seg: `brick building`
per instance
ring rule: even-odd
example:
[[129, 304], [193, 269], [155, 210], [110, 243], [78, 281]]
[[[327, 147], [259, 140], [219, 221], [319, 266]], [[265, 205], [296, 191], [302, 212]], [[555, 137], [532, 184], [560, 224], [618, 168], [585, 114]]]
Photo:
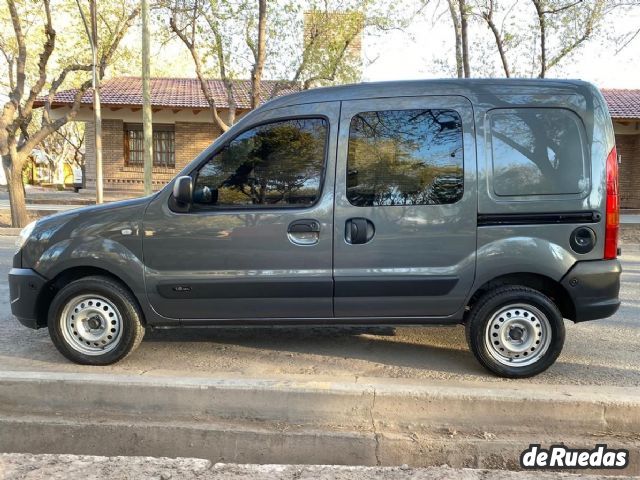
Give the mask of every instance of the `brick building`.
[[626, 90], [603, 89], [602, 92], [608, 104], [613, 121], [616, 140], [617, 152], [621, 158], [621, 163], [619, 167], [620, 195], [621, 209], [640, 209], [640, 89]]
[[[156, 78], [151, 81], [154, 131], [154, 155], [153, 186], [156, 190], [169, 181], [174, 175], [217, 137], [221, 132], [212, 122], [210, 111], [196, 79]], [[103, 141], [103, 169], [105, 190], [138, 193], [143, 190], [142, 141], [142, 112], [141, 79], [134, 77], [123, 77], [106, 81], [102, 87]], [[621, 157], [620, 173], [621, 207], [625, 209], [640, 209], [640, 90], [620, 90], [604, 89], [603, 93], [608, 104], [613, 120], [618, 152]], [[95, 188], [95, 158], [93, 140], [92, 93], [88, 92], [85, 96], [77, 120], [86, 122], [87, 189]], [[237, 80], [234, 90], [238, 116], [248, 112], [250, 104], [250, 82]], [[228, 109], [227, 98], [222, 81], [210, 80], [209, 85], [224, 119]], [[55, 96], [54, 107], [63, 108], [72, 103], [74, 91], [64, 91]], [[276, 82], [263, 82], [263, 98], [270, 98]], [[294, 87], [278, 88], [278, 94], [292, 93]]]
[[[222, 132], [213, 122], [210, 110], [197, 79], [155, 78], [151, 80], [151, 99], [153, 114], [153, 142], [154, 146], [153, 189], [158, 190], [217, 137]], [[142, 83], [139, 77], [119, 77], [104, 82], [101, 87], [103, 177], [105, 190], [113, 192], [141, 193], [143, 189]], [[86, 125], [86, 189], [95, 189], [95, 149], [92, 98], [92, 91], [87, 91], [75, 121], [84, 121]], [[237, 118], [250, 110], [250, 81], [237, 81], [233, 84]], [[225, 88], [221, 80], [209, 80], [209, 87], [215, 99], [221, 118], [225, 119], [228, 114], [228, 102]], [[262, 82], [262, 99], [269, 99], [274, 92], [280, 95], [293, 92], [292, 87], [274, 82]], [[55, 95], [52, 108], [63, 112], [73, 101], [75, 90], [61, 91]]]

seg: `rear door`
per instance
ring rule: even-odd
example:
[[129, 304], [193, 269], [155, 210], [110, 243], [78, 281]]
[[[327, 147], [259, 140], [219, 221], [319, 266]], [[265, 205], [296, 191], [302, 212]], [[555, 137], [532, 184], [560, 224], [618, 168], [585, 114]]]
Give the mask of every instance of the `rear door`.
[[475, 142], [472, 106], [466, 98], [458, 96], [424, 96], [389, 99], [348, 100], [342, 104], [337, 159], [334, 228], [334, 312], [337, 317], [398, 317], [449, 316], [460, 310], [473, 282], [475, 272], [477, 207]]

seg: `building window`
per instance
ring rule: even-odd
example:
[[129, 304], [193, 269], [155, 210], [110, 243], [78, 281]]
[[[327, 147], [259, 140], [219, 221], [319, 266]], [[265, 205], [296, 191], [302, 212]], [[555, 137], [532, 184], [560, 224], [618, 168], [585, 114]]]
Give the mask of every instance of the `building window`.
[[433, 205], [456, 203], [463, 196], [463, 139], [461, 118], [454, 110], [434, 110], [402, 110], [362, 112], [353, 117], [350, 125], [347, 164], [347, 198], [352, 205], [360, 207], [390, 206]]
[[[153, 125], [153, 167], [175, 168], [175, 129], [174, 125]], [[142, 124], [125, 124], [124, 129], [124, 145], [125, 165], [130, 166], [143, 166], [143, 152], [144, 146]]]
[[327, 121], [320, 118], [301, 118], [274, 122], [257, 126], [240, 134], [201, 168], [197, 174], [194, 192], [194, 203], [200, 207], [247, 208], [302, 207], [314, 204], [320, 198], [325, 159], [325, 151], [328, 129]]

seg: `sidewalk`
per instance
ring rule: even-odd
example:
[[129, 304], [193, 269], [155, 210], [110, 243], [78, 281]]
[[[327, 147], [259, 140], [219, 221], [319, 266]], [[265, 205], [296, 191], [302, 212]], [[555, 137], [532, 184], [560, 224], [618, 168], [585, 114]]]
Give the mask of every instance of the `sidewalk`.
[[[95, 191], [83, 189], [78, 193], [68, 190], [61, 191], [37, 187], [29, 186], [25, 188], [27, 204], [75, 205], [84, 205], [95, 204]], [[108, 202], [143, 196], [142, 192], [134, 193], [115, 191], [105, 191], [104, 196], [105, 202]], [[9, 197], [6, 188], [0, 189], [0, 201], [8, 201]]]
[[325, 480], [337, 479], [350, 480], [483, 480], [494, 478], [502, 480], [545, 480], [560, 479], [612, 480], [630, 477], [617, 477], [598, 475], [579, 475], [538, 471], [522, 472], [449, 468], [445, 466], [424, 468], [410, 468], [406, 466], [390, 467], [378, 467], [322, 465], [268, 465], [220, 463], [194, 458], [112, 457], [57, 455], [0, 454], [0, 479], [28, 479], [75, 480], [110, 478], [198, 480]]

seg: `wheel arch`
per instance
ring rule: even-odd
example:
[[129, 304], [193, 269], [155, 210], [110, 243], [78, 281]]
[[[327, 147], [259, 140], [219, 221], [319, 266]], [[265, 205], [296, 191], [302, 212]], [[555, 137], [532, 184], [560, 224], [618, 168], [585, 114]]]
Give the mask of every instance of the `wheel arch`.
[[515, 272], [501, 275], [487, 281], [475, 289], [466, 304], [464, 320], [465, 321], [470, 310], [480, 297], [486, 293], [496, 288], [507, 285], [519, 285], [528, 287], [536, 290], [551, 298], [565, 318], [575, 321], [576, 315], [576, 309], [571, 297], [564, 287], [561, 283], [547, 276], [541, 274], [528, 272]]
[[108, 278], [118, 283], [129, 292], [136, 301], [139, 309], [142, 314], [142, 324], [146, 326], [146, 318], [140, 300], [125, 280], [116, 274], [101, 267], [84, 265], [86, 266], [76, 266], [70, 267], [58, 273], [55, 277], [48, 281], [38, 298], [36, 307], [38, 326], [43, 327], [47, 326], [48, 320], [48, 313], [50, 305], [58, 291], [65, 285], [79, 279], [91, 276], [100, 276]]

